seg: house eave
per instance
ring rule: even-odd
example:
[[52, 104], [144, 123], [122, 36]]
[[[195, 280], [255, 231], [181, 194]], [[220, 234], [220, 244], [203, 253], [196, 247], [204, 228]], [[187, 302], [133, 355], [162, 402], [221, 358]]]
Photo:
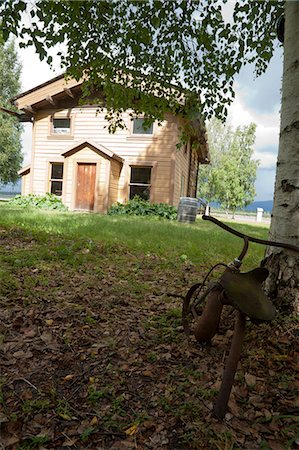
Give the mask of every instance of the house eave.
[[47, 81], [36, 86], [35, 87], [23, 92], [16, 96], [10, 99], [10, 102], [14, 104], [16, 101], [23, 97], [36, 91], [53, 83], [54, 82], [64, 78], [66, 76], [63, 74], [61, 74]]
[[13, 111], [11, 110], [0, 106], [0, 111], [5, 113], [16, 118], [17, 118], [18, 121], [23, 123], [26, 122], [32, 122], [32, 117], [20, 111]]
[[28, 174], [30, 172], [31, 166], [32, 165], [28, 165], [22, 168], [17, 172], [18, 174], [18, 175], [22, 176]]

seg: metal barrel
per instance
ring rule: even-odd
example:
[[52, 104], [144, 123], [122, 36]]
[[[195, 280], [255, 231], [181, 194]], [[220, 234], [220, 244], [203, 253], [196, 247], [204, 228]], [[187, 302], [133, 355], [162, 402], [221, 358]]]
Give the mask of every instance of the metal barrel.
[[198, 201], [196, 198], [186, 197], [181, 197], [179, 202], [177, 216], [177, 220], [180, 222], [187, 223], [191, 223], [195, 222], [197, 214], [198, 206]]

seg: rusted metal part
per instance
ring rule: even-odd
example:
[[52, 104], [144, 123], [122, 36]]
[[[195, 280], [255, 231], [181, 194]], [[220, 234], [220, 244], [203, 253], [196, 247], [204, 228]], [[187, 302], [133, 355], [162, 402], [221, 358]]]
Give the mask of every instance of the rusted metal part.
[[276, 314], [276, 310], [273, 304], [265, 294], [262, 288], [262, 284], [268, 276], [269, 272], [266, 268], [257, 268], [245, 273], [241, 273], [225, 272], [222, 276], [220, 284], [223, 288], [227, 303], [233, 306], [242, 312], [251, 319], [258, 321], [269, 321], [273, 320]]
[[[237, 257], [237, 261], [241, 263], [246, 254], [248, 249], [249, 243], [247, 236], [245, 236], [244, 238], [243, 236], [244, 243], [243, 248], [238, 258]], [[241, 265], [240, 263], [239, 266]]]
[[220, 419], [224, 418], [240, 356], [245, 333], [246, 319], [247, 315], [255, 323], [274, 320], [275, 308], [262, 290], [262, 283], [267, 277], [268, 271], [260, 267], [246, 273], [240, 273], [239, 269], [247, 252], [249, 242], [285, 248], [290, 250], [299, 251], [299, 247], [293, 245], [253, 238], [235, 230], [211, 216], [203, 215], [202, 219], [211, 221], [227, 231], [243, 239], [244, 243], [243, 248], [238, 258], [228, 265], [219, 280], [212, 288], [208, 288], [196, 301], [200, 302], [207, 298], [206, 304], [200, 317], [197, 317], [196, 302], [192, 304], [192, 298], [198, 288], [202, 287], [213, 269], [209, 271], [203, 283], [196, 284], [190, 289], [184, 301], [183, 314], [183, 323], [185, 331], [190, 334], [190, 329], [187, 317], [192, 311], [195, 320], [194, 335], [198, 342], [209, 342], [216, 333], [219, 325], [222, 309], [225, 304], [231, 305], [237, 309], [237, 315], [235, 323], [235, 327], [229, 354], [226, 361], [220, 391], [213, 410], [214, 415]]
[[234, 379], [241, 353], [242, 345], [244, 339], [246, 323], [246, 316], [242, 312], [238, 311], [235, 323], [234, 333], [231, 344], [230, 351], [225, 363], [225, 367], [222, 379], [222, 382], [219, 394], [213, 409], [213, 413], [217, 418], [222, 419], [224, 418], [227, 410], [227, 406], [231, 391]]
[[[194, 329], [194, 334], [196, 339], [199, 343], [210, 342], [216, 333], [219, 327], [219, 324], [223, 307], [223, 295], [222, 297], [223, 288], [221, 284], [221, 280], [216, 284], [212, 291], [208, 294], [206, 304], [203, 311], [201, 315], [197, 320]], [[223, 275], [239, 270], [233, 265], [226, 267]]]
[[197, 283], [190, 288], [185, 298], [184, 298], [182, 315], [182, 319], [183, 327], [185, 332], [188, 337], [191, 333], [190, 327], [189, 325], [188, 316], [190, 312], [190, 304], [192, 297], [194, 294], [202, 284], [203, 283]]
[[284, 248], [292, 250], [299, 252], [299, 247], [294, 245], [285, 243], [277, 242], [255, 238], [251, 236], [246, 235], [232, 228], [213, 217], [211, 216], [203, 215], [202, 218], [203, 220], [207, 220], [212, 222], [219, 226], [223, 229], [239, 237], [244, 238], [242, 239], [247, 238], [249, 242], [252, 242], [264, 245]]
[[197, 341], [201, 343], [208, 342], [211, 340], [216, 333], [218, 329], [223, 306], [223, 305], [220, 299], [220, 295], [223, 289], [221, 288], [216, 288], [210, 292], [207, 298], [207, 301], [204, 309], [202, 315], [198, 318], [194, 328], [194, 334]]
[[228, 266], [223, 263], [218, 263], [212, 267], [206, 275], [202, 283], [198, 283], [192, 286], [187, 293], [184, 299], [183, 305], [182, 316], [182, 321], [184, 330], [187, 336], [190, 336], [191, 332], [189, 321], [189, 316], [192, 315], [195, 320], [198, 318], [198, 313], [197, 308], [215, 288], [220, 288], [222, 291], [222, 287], [217, 283], [211, 283], [205, 291], [200, 295], [201, 291], [210, 275], [215, 268], [221, 266], [227, 268]]

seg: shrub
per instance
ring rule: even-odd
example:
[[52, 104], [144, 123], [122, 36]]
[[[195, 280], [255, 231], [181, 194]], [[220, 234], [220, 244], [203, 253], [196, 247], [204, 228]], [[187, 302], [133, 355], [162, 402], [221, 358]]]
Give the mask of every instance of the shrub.
[[108, 210], [108, 215], [127, 215], [150, 216], [156, 216], [164, 218], [171, 220], [175, 220], [177, 217], [177, 209], [173, 206], [166, 204], [162, 203], [156, 204], [152, 204], [145, 200], [144, 200], [137, 196], [136, 196], [131, 200], [129, 200], [126, 204], [116, 203]]
[[27, 196], [18, 195], [11, 199], [10, 199], [8, 203], [13, 206], [16, 206], [20, 207], [27, 208], [33, 207], [41, 209], [51, 209], [63, 211], [67, 211], [67, 207], [62, 203], [61, 199], [53, 194], [48, 193], [42, 196], [31, 194], [25, 195]]

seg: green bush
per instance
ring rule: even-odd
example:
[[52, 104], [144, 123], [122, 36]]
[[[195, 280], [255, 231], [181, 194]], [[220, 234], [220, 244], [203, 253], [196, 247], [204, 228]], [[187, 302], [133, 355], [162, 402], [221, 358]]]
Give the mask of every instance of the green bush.
[[126, 204], [116, 203], [108, 210], [108, 215], [127, 215], [150, 216], [156, 216], [167, 219], [171, 220], [175, 220], [177, 217], [177, 209], [173, 206], [166, 204], [162, 203], [156, 204], [152, 204], [145, 200], [144, 200], [137, 196], [136, 196], [131, 200], [129, 200]]
[[61, 199], [53, 194], [48, 193], [42, 196], [31, 194], [25, 195], [27, 196], [18, 195], [11, 199], [10, 199], [8, 203], [13, 206], [23, 207], [24, 208], [28, 208], [33, 207], [41, 209], [51, 209], [55, 210], [66, 211], [67, 207], [62, 203]]

